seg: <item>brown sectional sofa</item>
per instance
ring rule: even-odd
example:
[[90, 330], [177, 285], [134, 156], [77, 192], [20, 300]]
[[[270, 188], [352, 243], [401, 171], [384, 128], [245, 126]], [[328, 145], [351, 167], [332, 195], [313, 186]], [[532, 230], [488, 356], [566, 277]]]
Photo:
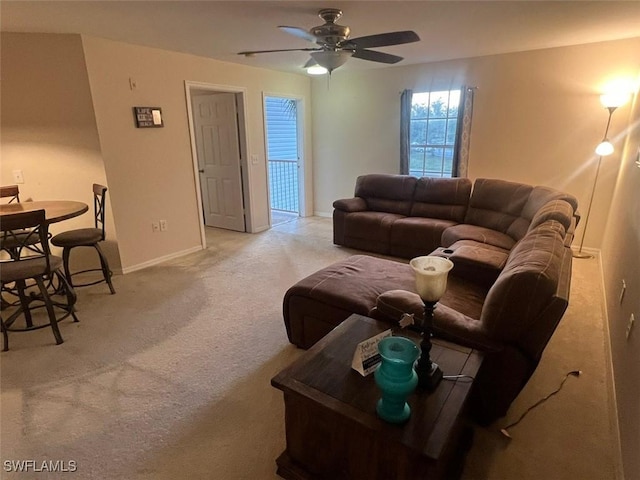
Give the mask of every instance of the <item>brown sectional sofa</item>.
[[355, 197], [335, 201], [333, 218], [334, 226], [334, 243], [363, 250], [406, 258], [411, 258], [423, 252], [430, 252], [441, 244], [441, 236], [445, 229], [463, 222], [466, 213], [471, 191], [471, 181], [465, 178], [445, 179], [419, 178], [401, 175], [371, 174], [358, 177], [356, 182]]
[[[435, 335], [482, 351], [486, 354], [472, 393], [471, 407], [476, 419], [485, 424], [503, 416], [534, 371], [548, 342], [568, 305], [572, 256], [569, 248], [577, 219], [577, 203], [573, 197], [544, 187], [535, 187], [498, 180], [479, 179], [473, 185], [466, 179], [420, 179], [404, 176], [373, 175], [358, 178], [355, 199], [335, 201], [334, 242], [344, 245], [407, 258], [431, 253], [448, 257], [454, 262], [446, 293], [436, 308], [434, 323]], [[414, 274], [406, 262], [365, 255], [356, 255], [321, 270], [298, 282], [286, 292], [283, 304], [284, 319], [289, 341], [307, 349], [354, 312], [395, 323], [404, 312], [422, 316], [422, 302], [415, 292]], [[442, 197], [436, 198], [434, 191], [442, 192]], [[413, 197], [405, 194], [413, 189]]]
[[464, 245], [499, 251], [505, 254], [526, 234], [532, 222], [540, 222], [551, 217], [565, 224], [568, 245], [570, 245], [577, 220], [577, 200], [572, 196], [547, 187], [528, 185], [496, 179], [478, 179], [472, 184], [468, 178], [445, 179], [384, 174], [371, 174], [357, 177], [354, 198], [336, 200], [333, 205], [334, 244], [382, 254], [408, 258], [427, 254], [441, 246], [455, 249], [456, 242], [465, 241]]

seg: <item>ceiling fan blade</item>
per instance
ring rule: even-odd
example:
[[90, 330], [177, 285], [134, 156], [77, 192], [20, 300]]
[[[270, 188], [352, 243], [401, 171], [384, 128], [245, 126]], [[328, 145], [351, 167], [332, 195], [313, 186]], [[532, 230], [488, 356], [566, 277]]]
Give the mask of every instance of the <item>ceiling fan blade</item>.
[[278, 52], [299, 51], [318, 51], [323, 49], [319, 47], [317, 48], [308, 48], [286, 49], [267, 50], [253, 51], [246, 51], [238, 52], [238, 55], [251, 56], [255, 54], [270, 53]]
[[346, 41], [346, 45], [354, 45], [358, 48], [369, 48], [396, 45], [420, 41], [419, 35], [412, 31], [400, 31], [396, 32], [391, 32], [355, 38]]
[[362, 49], [356, 49], [352, 56], [355, 58], [371, 61], [389, 64], [393, 64], [403, 60], [403, 57], [392, 55], [387, 53], [370, 50]]
[[314, 43], [318, 42], [319, 39], [307, 31], [303, 29], [298, 27], [286, 26], [279, 26], [278, 28], [287, 33], [292, 35]]

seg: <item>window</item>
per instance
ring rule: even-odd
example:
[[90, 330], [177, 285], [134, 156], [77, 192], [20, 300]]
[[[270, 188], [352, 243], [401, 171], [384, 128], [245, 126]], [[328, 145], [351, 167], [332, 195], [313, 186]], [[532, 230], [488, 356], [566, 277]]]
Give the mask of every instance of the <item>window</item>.
[[273, 97], [266, 96], [264, 102], [266, 127], [267, 155], [269, 174], [270, 208], [274, 210], [299, 213], [298, 131], [297, 126], [298, 119], [297, 102], [295, 98]]
[[426, 176], [431, 177], [452, 177], [455, 144], [458, 125], [458, 114], [461, 94], [461, 90], [452, 90], [448, 91], [440, 91], [416, 93], [412, 95], [410, 123], [410, 145], [409, 174], [418, 177]]

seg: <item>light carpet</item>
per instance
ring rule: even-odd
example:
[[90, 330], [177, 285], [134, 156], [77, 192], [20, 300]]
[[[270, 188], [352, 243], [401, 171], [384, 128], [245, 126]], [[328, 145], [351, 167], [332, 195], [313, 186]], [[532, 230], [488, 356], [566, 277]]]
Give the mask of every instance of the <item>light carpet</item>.
[[[61, 331], [66, 343], [55, 347], [50, 329], [10, 335], [11, 350], [1, 354], [0, 450], [2, 459], [1, 478], [156, 479], [276, 479], [275, 460], [285, 447], [283, 393], [270, 386], [270, 379], [303, 352], [287, 342], [281, 311], [283, 294], [294, 282], [333, 262], [356, 252], [332, 245], [331, 219], [312, 217], [286, 223], [256, 235], [213, 229], [207, 231], [208, 249], [140, 271], [113, 278], [117, 294], [111, 296], [104, 284], [78, 290], [77, 312], [81, 323], [62, 322]], [[575, 260], [570, 307], [546, 350], [541, 365], [505, 419], [488, 428], [477, 428], [473, 446], [467, 457], [463, 479], [615, 479], [619, 468], [611, 423], [600, 273], [597, 260]], [[74, 474], [7, 473], [6, 460], [74, 461], [77, 469]], [[556, 388], [567, 371], [580, 368], [584, 375], [567, 381], [562, 391], [532, 412], [511, 432], [513, 439], [508, 442], [497, 430], [517, 418], [524, 409]]]

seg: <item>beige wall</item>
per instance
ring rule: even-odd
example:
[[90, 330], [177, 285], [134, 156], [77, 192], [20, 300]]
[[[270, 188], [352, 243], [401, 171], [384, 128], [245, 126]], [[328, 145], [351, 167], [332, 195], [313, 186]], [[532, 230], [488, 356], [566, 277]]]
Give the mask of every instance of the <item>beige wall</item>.
[[[308, 77], [233, 64], [177, 53], [77, 35], [2, 33], [2, 184], [12, 183], [13, 169], [23, 169], [25, 183], [21, 186], [21, 197], [37, 199], [71, 199], [91, 202], [91, 183], [102, 183], [108, 186], [107, 252], [113, 269], [132, 271], [201, 247], [200, 220], [189, 133], [185, 89], [185, 80], [241, 90], [245, 96], [248, 153], [258, 155], [258, 164], [245, 163], [249, 194], [252, 232], [269, 228], [269, 214], [262, 99], [263, 92], [293, 96], [303, 101], [305, 128], [304, 142], [305, 216], [313, 212], [310, 86]], [[157, 106], [162, 107], [165, 127], [157, 129], [137, 129], [134, 125], [132, 106]], [[86, 226], [87, 217], [81, 217], [53, 227], [52, 231]], [[167, 232], [152, 233], [151, 222], [167, 219]], [[130, 88], [130, 77], [137, 82], [136, 90]]]
[[[597, 158], [592, 150], [602, 137], [608, 114], [598, 101], [601, 89], [611, 76], [632, 72], [637, 68], [640, 38], [627, 40], [383, 69], [353, 72], [335, 71], [328, 86], [325, 78], [313, 79], [315, 211], [322, 215], [331, 214], [333, 200], [352, 195], [356, 176], [371, 172], [398, 173], [399, 153], [399, 99], [402, 89], [409, 88], [418, 91], [455, 88], [463, 84], [477, 87], [471, 138], [469, 173], [470, 178], [493, 177], [559, 188], [577, 196], [584, 216], [594, 177]], [[608, 160], [603, 163], [584, 246], [599, 248], [618, 169], [618, 162]], [[614, 116], [611, 128], [612, 137], [623, 129], [628, 111], [626, 107]], [[578, 241], [582, 234], [582, 225], [577, 232]]]
[[[150, 263], [198, 248], [201, 244], [199, 207], [196, 200], [196, 190], [185, 96], [185, 81], [244, 89], [247, 114], [249, 156], [258, 154], [259, 164], [245, 164], [250, 187], [252, 230], [259, 231], [269, 227], [269, 215], [262, 102], [262, 91], [296, 95], [309, 104], [310, 82], [307, 77], [226, 63], [190, 55], [137, 46], [90, 37], [83, 37], [84, 50], [104, 162], [112, 193], [112, 201], [124, 271], [142, 267]], [[132, 106], [161, 106], [165, 127], [156, 129], [138, 129], [134, 126]], [[151, 222], [159, 219], [167, 219], [167, 232], [152, 233]], [[311, 133], [309, 128], [306, 136], [307, 166], [311, 172]], [[134, 91], [130, 87], [130, 78], [134, 78], [137, 85]], [[312, 177], [308, 174], [308, 189], [310, 193]]]
[[[81, 40], [78, 35], [63, 35], [2, 33], [1, 78], [1, 160], [0, 175], [2, 184], [14, 184], [12, 170], [22, 170], [25, 182], [19, 185], [21, 200], [52, 200], [57, 199], [82, 201], [92, 206], [92, 183], [107, 184], [105, 175]], [[108, 202], [106, 219], [107, 243], [105, 251], [113, 268], [118, 268], [119, 264], [114, 224]], [[64, 230], [92, 226], [93, 221], [88, 214], [50, 226], [53, 234]], [[72, 261], [84, 258], [80, 250], [72, 255]]]
[[[608, 221], [605, 229], [602, 251], [602, 261], [606, 294], [606, 300], [620, 429], [625, 478], [629, 479], [640, 478], [640, 374], [640, 169], [634, 162], [640, 159], [640, 99], [637, 94], [626, 118], [622, 113], [620, 120], [628, 120], [628, 127], [624, 132], [621, 147], [614, 154], [621, 163]], [[625, 335], [630, 316], [633, 312], [637, 321], [628, 339]], [[620, 294], [623, 279], [628, 287], [621, 302]], [[640, 82], [640, 66], [636, 75]]]

